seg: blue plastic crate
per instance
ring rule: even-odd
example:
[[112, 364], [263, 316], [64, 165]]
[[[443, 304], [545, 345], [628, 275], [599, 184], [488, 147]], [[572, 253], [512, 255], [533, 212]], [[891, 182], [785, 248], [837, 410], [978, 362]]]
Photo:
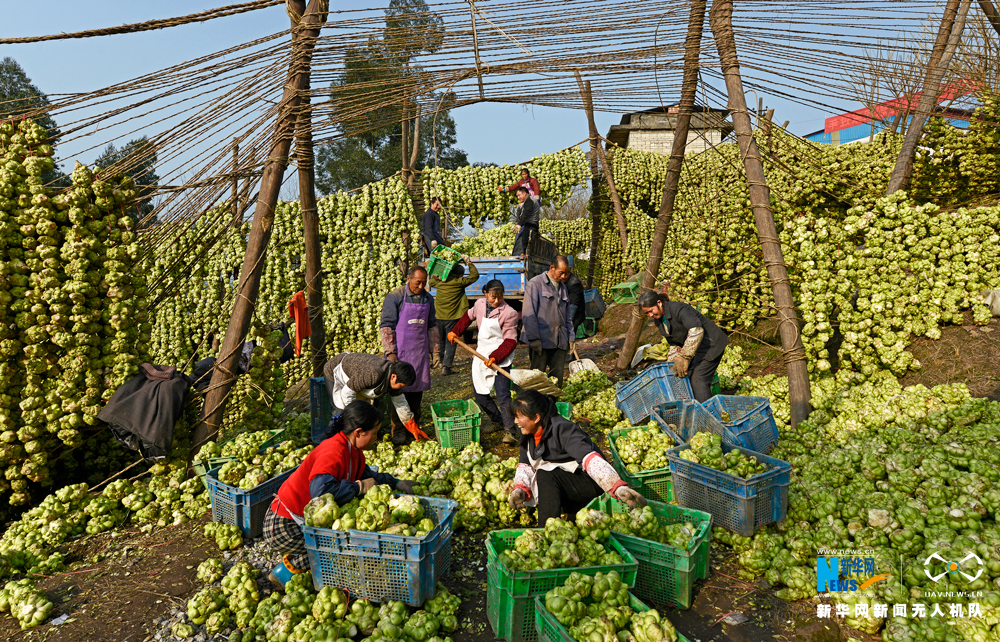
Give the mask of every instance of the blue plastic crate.
[[690, 443], [666, 451], [678, 505], [711, 514], [714, 524], [743, 536], [750, 537], [760, 528], [770, 523], [784, 521], [787, 510], [791, 465], [787, 462], [748, 450], [722, 444], [723, 453], [736, 449], [768, 466], [766, 472], [744, 479], [680, 458], [679, 453], [690, 448]]
[[[703, 407], [731, 431], [738, 441], [737, 445], [765, 454], [769, 453], [775, 446], [779, 437], [778, 430], [768, 399], [763, 397], [717, 395], [705, 402]], [[728, 413], [729, 420], [723, 420], [723, 413]]]
[[657, 423], [663, 432], [670, 436], [677, 445], [688, 443], [697, 432], [706, 432], [719, 435], [723, 443], [734, 446], [743, 446], [732, 432], [726, 427], [701, 404], [694, 400], [679, 400], [656, 405], [651, 413], [651, 420]]
[[246, 537], [256, 538], [262, 536], [264, 518], [273, 498], [282, 484], [292, 473], [295, 469], [284, 472], [247, 491], [224, 484], [218, 478], [219, 467], [207, 472], [205, 479], [208, 485], [212, 504], [212, 520], [217, 522], [236, 525]]
[[417, 608], [435, 595], [437, 580], [450, 571], [452, 522], [459, 505], [457, 501], [428, 497], [418, 497], [427, 515], [436, 522], [435, 528], [422, 538], [354, 530], [342, 531], [306, 526], [302, 528], [315, 587], [318, 591], [324, 586], [349, 589], [353, 597], [362, 598], [375, 602], [399, 600]]
[[323, 377], [315, 377], [310, 379], [310, 403], [311, 437], [313, 444], [319, 444], [323, 439], [332, 418], [333, 405]]
[[646, 422], [654, 407], [665, 402], [683, 399], [694, 399], [689, 379], [674, 377], [670, 363], [659, 363], [648, 368], [626, 383], [619, 383], [616, 388], [617, 406], [634, 426]]

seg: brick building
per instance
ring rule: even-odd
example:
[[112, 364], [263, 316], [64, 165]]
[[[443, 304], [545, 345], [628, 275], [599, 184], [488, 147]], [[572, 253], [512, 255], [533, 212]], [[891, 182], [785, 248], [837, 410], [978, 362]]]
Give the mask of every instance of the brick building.
[[[623, 115], [620, 124], [611, 126], [606, 136], [608, 140], [620, 147], [670, 155], [672, 148], [679, 106], [675, 104], [663, 107], [659, 107]], [[724, 120], [730, 115], [728, 110], [697, 106], [691, 120], [686, 153], [699, 152], [720, 144], [733, 130], [732, 125]]]

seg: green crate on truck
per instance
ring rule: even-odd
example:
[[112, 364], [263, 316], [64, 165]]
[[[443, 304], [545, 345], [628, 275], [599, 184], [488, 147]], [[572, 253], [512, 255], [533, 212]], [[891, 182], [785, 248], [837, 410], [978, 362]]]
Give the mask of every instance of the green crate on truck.
[[[692, 603], [692, 592], [695, 581], [708, 577], [712, 516], [703, 512], [654, 501], [650, 501], [648, 505], [661, 525], [691, 522], [695, 528], [695, 533], [685, 549], [624, 533], [614, 531], [615, 538], [634, 556], [638, 563], [637, 581], [632, 591], [641, 599], [682, 609], [689, 609]], [[594, 499], [587, 507], [610, 515], [632, 512], [626, 504], [618, 499], [603, 495]]]
[[302, 528], [316, 591], [325, 586], [349, 590], [352, 598], [361, 598], [376, 602], [398, 600], [419, 608], [426, 600], [435, 597], [437, 581], [449, 572], [452, 558], [453, 520], [460, 504], [453, 500], [430, 497], [418, 497], [426, 515], [435, 521], [435, 528], [421, 538], [384, 533], [352, 530], [344, 531], [308, 526]]
[[633, 473], [628, 471], [618, 452], [615, 444], [618, 438], [633, 430], [643, 429], [635, 427], [612, 430], [608, 435], [608, 441], [612, 456], [612, 463], [622, 480], [649, 500], [667, 503], [673, 500], [672, 480], [669, 467], [666, 467]]
[[586, 567], [523, 571], [513, 571], [499, 560], [499, 554], [513, 546], [516, 538], [527, 529], [510, 529], [489, 532], [486, 539], [487, 555], [487, 616], [495, 636], [511, 642], [536, 642], [537, 636], [534, 621], [534, 598], [562, 584], [573, 571], [592, 576], [599, 572], [617, 571], [624, 582], [630, 585], [634, 585], [638, 566], [633, 556], [612, 535], [606, 545], [606, 549], [616, 551], [624, 559], [624, 564]]
[[571, 403], [567, 402], [557, 402], [556, 406], [558, 414], [566, 419], [571, 420], [573, 413], [573, 407]]
[[278, 475], [249, 490], [244, 490], [224, 484], [218, 478], [219, 469], [210, 470], [206, 476], [212, 504], [212, 520], [216, 522], [237, 525], [245, 537], [256, 538], [263, 534], [263, 524], [266, 513], [279, 488], [295, 469], [294, 468]]
[[438, 441], [442, 447], [449, 447], [460, 449], [473, 442], [479, 442], [480, 438], [481, 418], [481, 409], [473, 400], [451, 400], [431, 404], [432, 416]]
[[787, 462], [745, 449], [739, 448], [722, 443], [723, 454], [736, 449], [766, 465], [769, 470], [745, 479], [681, 458], [679, 453], [690, 448], [690, 443], [667, 450], [678, 505], [710, 513], [716, 525], [746, 537], [751, 537], [758, 529], [771, 523], [784, 521], [787, 515], [788, 495], [792, 466]]
[[[545, 607], [544, 596], [536, 596], [535, 601], [535, 624], [539, 642], [578, 642], [570, 636], [569, 632]], [[638, 613], [651, 610], [636, 595], [631, 592], [629, 594], [631, 608]], [[677, 642], [689, 642], [689, 640], [679, 632], [677, 632]], [[661, 612], [661, 620], [666, 617]]]

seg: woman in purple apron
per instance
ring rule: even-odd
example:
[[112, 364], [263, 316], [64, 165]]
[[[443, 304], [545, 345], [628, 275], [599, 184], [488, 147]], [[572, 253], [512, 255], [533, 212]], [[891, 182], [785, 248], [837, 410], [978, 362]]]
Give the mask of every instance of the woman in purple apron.
[[417, 266], [410, 270], [407, 284], [389, 293], [383, 305], [380, 333], [386, 358], [392, 361], [403, 361], [411, 364], [416, 372], [416, 381], [402, 390], [410, 412], [397, 408], [393, 415], [393, 441], [398, 445], [405, 445], [411, 435], [419, 440], [429, 438], [419, 429], [420, 411], [423, 392], [430, 389], [430, 369], [441, 364], [433, 299], [425, 290], [427, 275], [425, 268]]

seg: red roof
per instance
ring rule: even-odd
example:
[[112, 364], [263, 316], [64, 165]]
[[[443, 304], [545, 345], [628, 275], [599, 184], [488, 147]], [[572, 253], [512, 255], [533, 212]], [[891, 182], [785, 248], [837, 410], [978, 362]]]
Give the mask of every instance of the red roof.
[[[891, 118], [900, 112], [907, 112], [915, 110], [921, 98], [922, 92], [918, 91], [910, 101], [909, 107], [905, 98], [897, 98], [879, 104], [870, 110], [866, 107], [855, 111], [827, 118], [825, 122], [824, 133], [830, 133], [875, 120], [883, 120]], [[937, 103], [947, 102], [968, 95], [976, 89], [977, 83], [965, 78], [942, 88]]]

